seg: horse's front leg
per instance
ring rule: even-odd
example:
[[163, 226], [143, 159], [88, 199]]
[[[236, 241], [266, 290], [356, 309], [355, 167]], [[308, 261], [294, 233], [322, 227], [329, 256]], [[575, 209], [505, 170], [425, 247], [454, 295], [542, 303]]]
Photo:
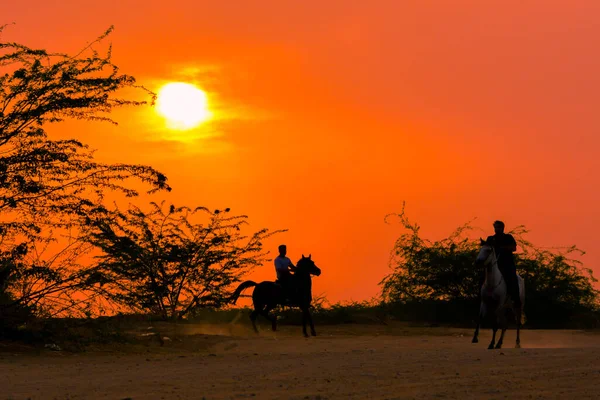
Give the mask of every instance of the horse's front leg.
[[315, 330], [313, 321], [311, 313], [309, 308], [307, 308], [307, 315], [310, 326], [311, 332], [312, 337], [317, 335]]
[[476, 327], [472, 341], [472, 343], [478, 343], [478, 338], [480, 327], [481, 321], [483, 317], [485, 314], [485, 306], [483, 302], [480, 303], [480, 308], [479, 313], [477, 319], [477, 323]]
[[488, 347], [488, 349], [494, 349], [495, 340], [497, 331], [498, 329], [498, 325], [497, 318], [494, 318], [493, 327], [493, 333], [491, 341]]
[[303, 333], [305, 337], [309, 337], [308, 333], [307, 332], [307, 325], [308, 313], [308, 309], [306, 308], [302, 308], [302, 317]]
[[508, 329], [505, 327], [504, 326], [501, 330], [501, 334], [499, 339], [495, 347], [495, 349], [501, 349], [503, 343], [503, 339], [506, 331]]
[[498, 318], [500, 323], [501, 329], [501, 334], [499, 339], [495, 347], [497, 349], [501, 349], [503, 342], [504, 336], [507, 329], [507, 323], [506, 318], [507, 317], [503, 316]]

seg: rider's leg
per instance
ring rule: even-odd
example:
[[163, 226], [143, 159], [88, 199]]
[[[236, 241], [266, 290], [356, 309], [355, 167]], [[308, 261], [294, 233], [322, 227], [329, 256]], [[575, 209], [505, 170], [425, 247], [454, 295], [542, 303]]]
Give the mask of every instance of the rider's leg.
[[498, 260], [498, 265], [501, 272], [506, 283], [507, 289], [507, 293], [512, 299], [515, 306], [518, 307], [520, 306], [520, 298], [518, 285], [518, 281], [516, 273], [516, 268], [514, 262], [511, 258], [499, 257]]
[[520, 293], [518, 284], [518, 280], [516, 270], [514, 263], [509, 264], [506, 269], [507, 288], [516, 308], [521, 306]]
[[291, 292], [292, 288], [291, 281], [291, 275], [287, 274], [282, 277], [282, 286], [284, 290], [284, 295], [285, 298], [288, 303], [291, 299]]

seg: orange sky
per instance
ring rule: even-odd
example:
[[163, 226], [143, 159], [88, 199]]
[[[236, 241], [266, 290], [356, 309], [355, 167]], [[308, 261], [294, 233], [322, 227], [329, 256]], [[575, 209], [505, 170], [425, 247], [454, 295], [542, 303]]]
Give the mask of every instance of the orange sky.
[[[398, 211], [406, 199], [409, 217], [420, 223], [427, 238], [438, 239], [473, 217], [489, 233], [493, 219], [504, 218], [509, 229], [517, 223], [529, 226], [534, 243], [550, 246], [576, 244], [588, 252], [583, 260], [599, 274], [596, 227], [600, 222], [598, 206], [600, 123], [600, 58], [598, 54], [600, 2], [589, 0], [504, 0], [318, 1], [314, 0], [243, 2], [184, 0], [169, 2], [155, 0], [86, 2], [70, 0], [56, 1], [0, 2], [0, 23], [17, 22], [4, 33], [4, 38], [55, 51], [75, 52], [111, 25], [117, 26], [111, 38], [115, 63], [152, 90], [171, 80], [194, 82], [207, 91], [221, 118], [192, 132], [196, 139], [186, 143], [174, 142], [150, 109], [118, 111], [119, 127], [87, 123], [70, 123], [52, 128], [54, 132], [75, 136], [97, 148], [101, 160], [150, 164], [168, 175], [174, 191], [164, 198], [179, 204], [227, 207], [250, 216], [253, 227], [288, 228], [274, 243], [287, 242], [292, 260], [310, 252], [324, 274], [315, 281], [314, 293], [325, 293], [331, 301], [368, 299], [379, 292], [377, 284], [388, 272], [387, 259], [398, 229], [383, 222], [385, 214]], [[275, 275], [270, 264], [256, 271], [252, 278], [269, 279]]]

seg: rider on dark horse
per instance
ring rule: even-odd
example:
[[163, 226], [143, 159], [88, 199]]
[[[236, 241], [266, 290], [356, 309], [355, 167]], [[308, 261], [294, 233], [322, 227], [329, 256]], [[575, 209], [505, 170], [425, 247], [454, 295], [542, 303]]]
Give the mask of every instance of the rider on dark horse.
[[515, 239], [512, 235], [504, 233], [505, 224], [501, 221], [495, 221], [493, 225], [494, 227], [495, 235], [488, 237], [486, 241], [494, 247], [498, 260], [498, 266], [506, 282], [508, 293], [512, 299], [515, 307], [521, 307], [521, 302], [515, 262], [513, 254], [516, 250], [517, 246]]
[[286, 245], [280, 245], [278, 248], [279, 252], [279, 256], [275, 258], [274, 262], [277, 278], [276, 283], [280, 284], [283, 288], [285, 296], [288, 301], [291, 299], [293, 293], [294, 287], [293, 277], [291, 273], [295, 271], [296, 268], [291, 261], [286, 255], [287, 251]]

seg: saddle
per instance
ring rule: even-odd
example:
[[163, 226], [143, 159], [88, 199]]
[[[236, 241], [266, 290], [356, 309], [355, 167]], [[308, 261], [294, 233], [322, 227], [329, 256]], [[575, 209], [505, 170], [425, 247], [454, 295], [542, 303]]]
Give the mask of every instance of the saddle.
[[281, 287], [284, 295], [283, 305], [291, 305], [294, 301], [297, 294], [297, 289], [291, 279], [284, 281], [278, 279], [274, 282]]

